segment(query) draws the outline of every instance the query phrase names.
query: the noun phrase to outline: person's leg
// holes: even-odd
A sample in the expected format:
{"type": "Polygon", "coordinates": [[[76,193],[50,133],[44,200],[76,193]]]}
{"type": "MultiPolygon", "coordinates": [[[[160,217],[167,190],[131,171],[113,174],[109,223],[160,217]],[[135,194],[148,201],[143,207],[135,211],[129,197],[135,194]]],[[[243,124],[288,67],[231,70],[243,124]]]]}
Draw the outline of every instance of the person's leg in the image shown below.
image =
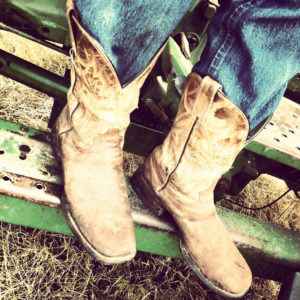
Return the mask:
{"type": "Polygon", "coordinates": [[[75,0],[83,24],[91,34],[101,45],[114,66],[120,80],[123,85],[129,82],[147,66],[154,55],[161,46],[178,23],[191,6],[195,0],[166,0],[162,1],[154,0],[130,0],[126,1],[110,0],[109,2],[101,0],[75,0]]]}
{"type": "Polygon", "coordinates": [[[158,212],[163,207],[170,212],[180,229],[182,255],[201,280],[217,293],[229,297],[241,297],[251,285],[251,272],[216,215],[213,199],[213,191],[220,176],[229,169],[247,139],[249,125],[246,116],[250,121],[250,127],[254,128],[262,120],[274,111],[283,93],[287,80],[299,71],[300,16],[297,1],[250,0],[224,0],[209,29],[209,41],[204,53],[185,83],[179,109],[171,131],[162,145],[155,148],[144,164],[133,177],[131,182],[140,197],[158,212]],[[220,91],[223,84],[225,95],[220,91]]]}
{"type": "MultiPolygon", "coordinates": [[[[101,247],[105,247],[105,259],[109,259],[110,253],[120,261],[128,259],[134,255],[132,221],[129,215],[120,157],[124,134],[130,111],[136,106],[138,96],[134,91],[138,91],[142,81],[128,90],[120,88],[119,81],[124,86],[139,74],[146,67],[162,42],[176,24],[160,20],[156,25],[156,31],[148,28],[148,21],[162,15],[171,16],[171,10],[179,21],[178,10],[183,15],[191,3],[172,1],[169,10],[155,9],[156,13],[152,15],[142,9],[143,5],[137,10],[140,14],[126,10],[127,4],[138,5],[134,0],[119,8],[119,1],[110,2],[112,6],[104,1],[91,1],[75,0],[79,8],[81,1],[80,16],[88,29],[88,20],[97,26],[88,33],[79,32],[77,23],[73,41],[75,52],[75,64],[73,68],[72,87],[69,93],[68,105],[58,122],[59,151],[63,156],[66,197],[64,210],[70,223],[75,223],[75,231],[80,238],[82,234],[84,242],[94,257],[102,253],[101,247]],[[119,237],[126,232],[127,248],[116,255],[119,237]],[[99,165],[112,166],[108,173],[106,168],[99,169],[95,161],[104,154],[100,149],[108,149],[99,165]],[[120,215],[120,211],[124,212],[125,227],[113,216],[120,215]],[[96,145],[91,156],[87,145],[96,145]],[[86,7],[94,7],[86,16],[84,11],[86,7]],[[167,30],[158,24],[172,25],[167,30]],[[76,153],[71,152],[75,144],[77,148],[76,153]],[[160,37],[156,45],[154,36],[160,37]],[[119,115],[120,111],[125,111],[126,115],[119,115]],[[99,139],[105,142],[97,146],[99,139]],[[74,176],[74,160],[77,164],[74,176]],[[100,10],[92,5],[98,3],[100,10]],[[115,178],[107,183],[107,178],[115,178]],[[115,191],[112,199],[110,191],[115,191]],[[98,247],[95,256],[94,247],[98,247]]],[[[207,77],[202,80],[198,74],[211,76],[226,87],[225,93],[230,93],[226,83],[210,74],[204,66],[202,71],[197,64],[192,75],[187,79],[180,108],[174,125],[168,137],[162,146],[154,150],[146,162],[142,176],[154,189],[153,198],[170,211],[180,228],[182,236],[182,254],[203,281],[217,292],[229,296],[240,296],[248,289],[251,279],[251,272],[234,245],[216,216],[213,201],[212,192],[219,177],[229,167],[246,139],[248,128],[248,124],[242,111],[223,95],[217,82],[207,77]]],[[[227,48],[224,55],[222,46],[228,40],[218,31],[222,25],[222,19],[218,14],[215,18],[218,30],[209,34],[216,38],[210,42],[203,57],[210,67],[208,52],[213,51],[213,42],[223,56],[230,52],[232,45],[227,48]]],[[[238,6],[247,7],[255,4],[259,5],[264,1],[249,1],[223,2],[229,13],[228,20],[242,18],[244,11],[238,6]]],[[[252,109],[251,105],[244,105],[233,96],[233,101],[240,105],[254,126],[252,109]]],[[[221,69],[230,69],[222,76],[234,76],[240,71],[229,61],[221,69]]],[[[149,0],[149,8],[156,8],[149,0]]],[[[220,53],[215,53],[212,57],[218,57],[220,53]]],[[[252,102],[248,102],[256,105],[256,98],[252,102]]]]}
{"type": "Polygon", "coordinates": [[[203,76],[207,75],[222,84],[224,93],[243,110],[250,122],[250,128],[252,129],[273,112],[279,103],[286,88],[287,81],[300,71],[300,12],[299,1],[295,0],[278,1],[274,0],[219,0],[221,6],[208,28],[208,42],[200,61],[194,66],[193,71],[203,76]]]}
{"type": "Polygon", "coordinates": [[[64,184],[64,194],[62,198],[62,205],[65,216],[73,232],[93,257],[106,264],[120,263],[132,259],[136,252],[136,247],[133,223],[123,172],[123,155],[122,150],[125,132],[129,123],[129,113],[137,107],[140,88],[151,70],[160,52],[140,71],[138,76],[123,88],[120,84],[119,79],[109,59],[103,51],[100,44],[88,33],[82,25],[73,1],[67,0],[67,10],[72,46],[72,55],[71,86],[68,93],[68,102],[58,119],[53,130],[53,144],[58,158],[62,161],[64,184]]]}
{"type": "MultiPolygon", "coordinates": [[[[62,199],[62,206],[67,220],[73,232],[92,256],[106,264],[119,263],[129,260],[135,256],[136,248],[133,224],[122,167],[123,158],[122,153],[125,132],[128,125],[130,112],[137,107],[140,89],[145,79],[150,72],[162,49],[161,47],[172,29],[180,18],[179,13],[173,18],[179,3],[175,6],[169,1],[167,6],[162,6],[161,2],[147,1],[84,1],[76,0],[77,8],[73,0],[67,0],[67,10],[72,46],[72,54],[71,87],[68,93],[68,103],[59,117],[53,130],[53,142],[57,155],[62,160],[65,193],[62,199]],[[172,23],[164,22],[159,13],[170,14],[172,23]],[[96,26],[91,28],[89,21],[96,26]]],[[[187,7],[191,0],[185,2],[181,7],[187,7]]],[[[186,12],[181,10],[182,15],[186,12]]]]}

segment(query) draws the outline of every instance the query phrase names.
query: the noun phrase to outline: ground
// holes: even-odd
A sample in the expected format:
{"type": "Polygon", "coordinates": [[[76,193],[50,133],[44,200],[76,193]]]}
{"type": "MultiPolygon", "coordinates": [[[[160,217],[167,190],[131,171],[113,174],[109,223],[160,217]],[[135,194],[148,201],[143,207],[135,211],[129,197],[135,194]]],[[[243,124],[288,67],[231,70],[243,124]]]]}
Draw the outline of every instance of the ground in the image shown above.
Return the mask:
{"type": "MultiPolygon", "coordinates": [[[[183,261],[139,252],[133,261],[117,266],[103,266],[91,258],[81,247],[75,238],[66,236],[4,223],[0,223],[0,299],[120,299],[223,299],[206,289],[183,261]]],[[[53,99],[7,78],[0,76],[0,118],[20,123],[46,131],[53,99]]],[[[0,48],[32,62],[60,75],[64,74],[66,68],[71,65],[68,57],[9,33],[0,32],[0,48]]],[[[272,223],[300,232],[300,208],[299,201],[290,193],[281,201],[267,209],[255,212],[251,211],[251,215],[272,223]]],[[[267,175],[263,175],[254,182],[250,183],[236,200],[253,207],[261,206],[273,200],[283,193],[287,188],[284,182],[267,175]]],[[[276,299],[280,288],[280,283],[255,277],[250,290],[243,299],[276,299]]],[[[125,153],[124,171],[131,175],[143,159],[134,155],[125,153]]],[[[249,214],[248,210],[242,210],[243,213],[249,214]]],[[[222,203],[228,207],[228,203],[222,203]]]]}

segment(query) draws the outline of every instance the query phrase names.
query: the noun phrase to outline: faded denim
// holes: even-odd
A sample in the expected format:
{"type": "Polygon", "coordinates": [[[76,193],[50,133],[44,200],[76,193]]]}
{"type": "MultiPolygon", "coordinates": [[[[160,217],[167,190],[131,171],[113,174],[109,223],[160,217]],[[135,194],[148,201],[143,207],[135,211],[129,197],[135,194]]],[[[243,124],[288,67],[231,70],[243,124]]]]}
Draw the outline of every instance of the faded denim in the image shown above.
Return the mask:
{"type": "MultiPolygon", "coordinates": [[[[192,70],[203,76],[208,75],[222,84],[225,94],[242,109],[249,119],[251,129],[273,112],[277,106],[285,90],[287,81],[300,70],[300,0],[219,0],[221,6],[208,29],[208,43],[200,60],[192,70]]],[[[126,83],[144,69],[157,50],[191,5],[194,0],[176,0],[156,1],[152,0],[136,1],[131,0],[123,1],[113,0],[108,2],[103,0],[75,0],[80,16],[85,27],[100,43],[108,55],[116,70],[122,84],[126,83]]]]}
{"type": "Polygon", "coordinates": [[[273,112],[278,105],[286,88],[287,81],[300,71],[300,0],[246,0],[219,0],[221,6],[211,23],[208,30],[209,37],[207,46],[199,62],[194,66],[194,71],[203,76],[208,75],[222,84],[225,94],[231,99],[242,109],[249,119],[251,128],[253,128],[273,112]]]}
{"type": "Polygon", "coordinates": [[[83,24],[91,34],[98,40],[113,64],[120,80],[121,84],[126,84],[145,68],[158,50],[178,23],[184,14],[188,11],[194,0],[164,0],[160,1],[154,0],[128,0],[124,1],[114,0],[74,0],[83,24]]]}

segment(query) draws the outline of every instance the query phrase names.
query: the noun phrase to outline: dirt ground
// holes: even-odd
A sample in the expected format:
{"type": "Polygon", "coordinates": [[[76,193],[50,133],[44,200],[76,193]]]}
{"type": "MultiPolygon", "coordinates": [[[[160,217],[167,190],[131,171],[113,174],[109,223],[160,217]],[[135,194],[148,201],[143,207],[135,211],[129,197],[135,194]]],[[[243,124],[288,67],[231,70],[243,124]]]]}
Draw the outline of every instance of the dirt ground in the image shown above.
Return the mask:
{"type": "MultiPolygon", "coordinates": [[[[0,223],[0,299],[120,299],[223,299],[207,290],[183,261],[140,252],[132,262],[116,266],[103,266],[91,258],[79,245],[75,238],[9,224],[0,223]]],[[[21,123],[42,130],[46,130],[53,99],[0,75],[0,119],[21,123]]],[[[64,74],[65,68],[70,66],[70,60],[65,56],[9,33],[0,32],[0,48],[32,62],[60,75],[64,74]]],[[[251,211],[251,215],[266,221],[300,232],[300,204],[290,192],[282,201],[267,209],[255,212],[251,211]]],[[[237,199],[249,206],[256,207],[268,203],[283,193],[287,188],[284,182],[267,175],[264,175],[249,184],[237,199]]],[[[276,299],[280,289],[280,283],[255,277],[250,290],[243,299],[276,299]]],[[[131,154],[125,154],[124,167],[127,173],[132,173],[141,159],[131,154]]],[[[249,214],[249,211],[242,210],[243,213],[249,214]]]]}

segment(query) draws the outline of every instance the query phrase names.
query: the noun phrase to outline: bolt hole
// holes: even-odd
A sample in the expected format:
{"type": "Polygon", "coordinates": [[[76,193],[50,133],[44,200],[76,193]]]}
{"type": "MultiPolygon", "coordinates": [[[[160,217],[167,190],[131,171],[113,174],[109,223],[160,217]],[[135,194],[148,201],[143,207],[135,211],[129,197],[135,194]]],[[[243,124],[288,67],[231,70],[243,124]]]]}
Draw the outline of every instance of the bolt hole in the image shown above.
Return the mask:
{"type": "Polygon", "coordinates": [[[287,138],[287,135],[286,134],[282,134],[283,137],[287,138]]]}
{"type": "Polygon", "coordinates": [[[28,154],[31,150],[31,148],[27,145],[21,145],[19,148],[20,151],[24,154],[28,154]]]}
{"type": "Polygon", "coordinates": [[[297,77],[298,80],[300,80],[300,74],[298,74],[297,77]]]}
{"type": "Polygon", "coordinates": [[[281,141],[277,138],[274,138],[275,141],[279,142],[281,141]]]}
{"type": "Polygon", "coordinates": [[[49,174],[47,171],[42,171],[42,174],[46,176],[50,175],[49,174]]]}
{"type": "Polygon", "coordinates": [[[6,152],[4,150],[0,150],[0,155],[2,155],[6,152]]]}
{"type": "Polygon", "coordinates": [[[45,189],[45,186],[41,183],[35,183],[34,185],[37,189],[41,190],[45,189]]]}
{"type": "Polygon", "coordinates": [[[300,147],[298,147],[297,148],[300,152],[300,147]]]}
{"type": "Polygon", "coordinates": [[[295,132],[294,131],[290,129],[289,132],[293,134],[295,134],[295,132]]]}
{"type": "Polygon", "coordinates": [[[7,176],[3,176],[3,178],[1,178],[5,181],[10,181],[11,179],[7,176]]]}
{"type": "Polygon", "coordinates": [[[297,115],[293,114],[292,116],[295,118],[298,118],[297,115]]]}
{"type": "Polygon", "coordinates": [[[20,160],[25,160],[26,159],[26,155],[24,154],[20,154],[19,157],[20,160]]]}
{"type": "Polygon", "coordinates": [[[268,123],[272,126],[274,126],[274,123],[272,122],[268,123]]]}

